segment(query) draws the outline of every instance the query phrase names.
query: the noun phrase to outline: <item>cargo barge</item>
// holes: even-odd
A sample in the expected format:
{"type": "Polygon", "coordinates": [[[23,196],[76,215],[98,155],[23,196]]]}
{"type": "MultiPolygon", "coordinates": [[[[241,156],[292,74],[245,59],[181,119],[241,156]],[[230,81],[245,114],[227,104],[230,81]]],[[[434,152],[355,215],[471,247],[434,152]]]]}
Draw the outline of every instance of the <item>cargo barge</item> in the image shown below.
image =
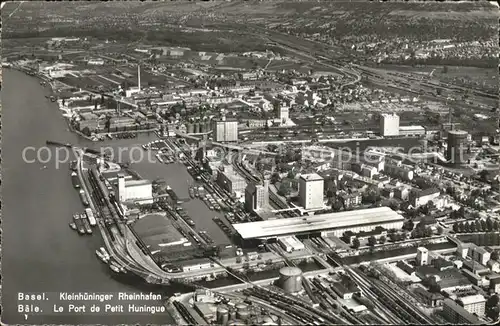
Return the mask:
{"type": "Polygon", "coordinates": [[[79,180],[78,176],[76,172],[72,172],[71,175],[71,180],[74,187],[75,188],[80,188],[79,180]]]}
{"type": "Polygon", "coordinates": [[[82,221],[84,229],[87,234],[92,234],[92,230],[89,222],[85,214],[81,214],[80,217],[80,218],[82,221]]]}
{"type": "Polygon", "coordinates": [[[91,226],[95,226],[97,224],[96,221],[95,217],[92,211],[92,209],[88,208],[86,208],[85,211],[85,213],[91,226]]]}
{"type": "Polygon", "coordinates": [[[80,193],[80,197],[82,201],[82,202],[85,206],[89,206],[89,203],[86,196],[85,192],[82,190],[80,190],[79,195],[80,193]]]}
{"type": "Polygon", "coordinates": [[[71,170],[76,172],[77,170],[77,161],[75,160],[76,161],[71,161],[70,164],[70,170],[71,170]]]}
{"type": "Polygon", "coordinates": [[[85,230],[82,222],[79,215],[78,214],[74,214],[73,217],[75,223],[79,234],[81,234],[81,235],[85,234],[85,230]]]}

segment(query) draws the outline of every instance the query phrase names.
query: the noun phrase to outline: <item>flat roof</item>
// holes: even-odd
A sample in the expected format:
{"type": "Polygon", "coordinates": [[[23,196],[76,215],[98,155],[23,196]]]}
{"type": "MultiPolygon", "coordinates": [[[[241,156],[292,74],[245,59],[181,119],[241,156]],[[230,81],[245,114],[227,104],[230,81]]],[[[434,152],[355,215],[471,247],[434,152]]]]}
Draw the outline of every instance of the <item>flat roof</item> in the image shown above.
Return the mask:
{"type": "Polygon", "coordinates": [[[459,300],[463,303],[461,304],[467,305],[481,302],[485,302],[486,300],[484,296],[479,294],[474,294],[476,295],[472,295],[459,298],[459,300]]]}
{"type": "Polygon", "coordinates": [[[125,187],[130,187],[146,185],[150,185],[153,183],[149,180],[127,180],[125,183],[125,187]]]}
{"type": "Polygon", "coordinates": [[[324,180],[323,177],[322,177],[316,173],[312,173],[310,174],[302,174],[301,173],[300,178],[305,180],[306,181],[313,181],[324,180]]]}
{"type": "Polygon", "coordinates": [[[442,304],[449,307],[458,314],[464,319],[468,322],[472,324],[479,324],[481,323],[479,319],[475,316],[467,311],[461,306],[454,301],[448,298],[445,298],[442,304]]]}
{"type": "Polygon", "coordinates": [[[416,130],[421,130],[426,129],[422,126],[414,125],[410,126],[400,126],[399,129],[402,130],[409,130],[407,131],[416,130]]]}
{"type": "Polygon", "coordinates": [[[378,207],[367,209],[323,214],[304,217],[300,217],[253,222],[234,224],[233,226],[243,239],[247,239],[264,237],[281,236],[303,232],[311,232],[330,229],[343,228],[354,226],[376,224],[400,221],[405,220],[402,216],[388,207],[378,207]]]}

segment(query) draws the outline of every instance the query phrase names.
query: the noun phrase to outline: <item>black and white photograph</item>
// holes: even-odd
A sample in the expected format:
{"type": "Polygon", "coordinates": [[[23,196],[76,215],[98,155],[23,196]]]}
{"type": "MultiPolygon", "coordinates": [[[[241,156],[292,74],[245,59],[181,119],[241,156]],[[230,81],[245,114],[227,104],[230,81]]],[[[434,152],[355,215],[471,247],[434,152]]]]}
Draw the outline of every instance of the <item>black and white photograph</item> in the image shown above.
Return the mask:
{"type": "Polygon", "coordinates": [[[1,323],[7,325],[280,325],[412,325],[495,324],[500,318],[500,190],[499,5],[494,1],[241,0],[179,1],[7,1],[1,3],[1,67],[0,75],[1,175],[1,323]]]}

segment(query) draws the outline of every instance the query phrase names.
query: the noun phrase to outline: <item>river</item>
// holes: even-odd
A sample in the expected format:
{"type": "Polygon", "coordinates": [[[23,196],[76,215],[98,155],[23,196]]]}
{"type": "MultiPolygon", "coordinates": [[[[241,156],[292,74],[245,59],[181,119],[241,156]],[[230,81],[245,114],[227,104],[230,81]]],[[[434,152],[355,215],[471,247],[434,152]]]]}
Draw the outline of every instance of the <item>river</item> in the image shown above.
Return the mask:
{"type": "MultiPolygon", "coordinates": [[[[37,148],[44,147],[47,139],[76,144],[89,145],[85,141],[68,131],[66,122],[55,105],[44,97],[50,93],[50,89],[40,86],[38,79],[10,69],[3,69],[2,109],[3,180],[2,225],[3,231],[2,256],[2,322],[8,324],[137,324],[170,324],[174,320],[167,314],[142,314],[137,315],[121,314],[100,315],[52,313],[46,309],[40,314],[28,314],[28,318],[17,312],[17,297],[19,292],[48,292],[51,297],[59,292],[136,292],[157,290],[138,282],[133,283],[120,281],[111,275],[109,268],[98,260],[94,252],[103,243],[97,233],[92,236],[79,236],[67,226],[74,212],[83,212],[83,207],[69,177],[68,164],[63,164],[58,170],[53,162],[46,163],[46,169],[42,163],[26,163],[22,155],[23,149],[31,146],[37,148]]],[[[151,169],[146,177],[160,176],[166,173],[151,169]]],[[[164,295],[171,295],[176,289],[171,288],[164,295]]],[[[35,156],[31,152],[27,159],[31,159],[35,156]]],[[[153,134],[142,136],[151,139],[153,134]]]]}

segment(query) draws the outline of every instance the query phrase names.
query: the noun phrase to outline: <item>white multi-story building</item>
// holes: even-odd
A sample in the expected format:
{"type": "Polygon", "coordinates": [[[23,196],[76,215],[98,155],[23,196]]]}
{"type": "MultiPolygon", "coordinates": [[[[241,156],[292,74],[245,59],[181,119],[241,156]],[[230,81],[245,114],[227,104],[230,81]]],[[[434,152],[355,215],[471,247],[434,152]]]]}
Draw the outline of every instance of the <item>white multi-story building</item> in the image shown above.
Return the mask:
{"type": "Polygon", "coordinates": [[[417,255],[416,257],[417,265],[420,266],[428,265],[429,253],[427,249],[423,247],[419,247],[418,249],[417,247],[417,255]]]}
{"type": "Polygon", "coordinates": [[[472,250],[471,255],[473,259],[482,265],[486,266],[491,257],[491,253],[489,252],[485,249],[481,247],[475,246],[472,250]]]}
{"type": "Polygon", "coordinates": [[[324,207],[323,193],[324,189],[324,179],[316,173],[306,174],[300,176],[299,183],[299,189],[300,205],[306,209],[318,209],[324,207]]]}
{"type": "Polygon", "coordinates": [[[226,120],[224,116],[222,119],[214,121],[213,133],[214,141],[221,142],[234,142],[238,141],[238,122],[235,120],[226,120]]]}
{"type": "Polygon", "coordinates": [[[148,180],[125,180],[124,175],[118,175],[118,197],[120,202],[133,201],[138,201],[146,203],[153,202],[152,186],[152,182],[148,180]]]}
{"type": "Polygon", "coordinates": [[[399,134],[399,129],[400,119],[398,115],[396,114],[382,114],[380,120],[380,134],[385,137],[388,136],[398,136],[399,134]]]}
{"type": "Polygon", "coordinates": [[[486,300],[484,296],[479,294],[474,294],[476,295],[473,295],[462,297],[458,299],[458,304],[462,306],[465,310],[472,314],[476,314],[478,316],[483,316],[485,312],[485,306],[486,300]]]}
{"type": "Polygon", "coordinates": [[[254,212],[259,210],[264,207],[268,205],[269,201],[269,180],[265,180],[263,185],[261,184],[255,184],[249,183],[245,190],[245,205],[248,210],[254,212]]]}

